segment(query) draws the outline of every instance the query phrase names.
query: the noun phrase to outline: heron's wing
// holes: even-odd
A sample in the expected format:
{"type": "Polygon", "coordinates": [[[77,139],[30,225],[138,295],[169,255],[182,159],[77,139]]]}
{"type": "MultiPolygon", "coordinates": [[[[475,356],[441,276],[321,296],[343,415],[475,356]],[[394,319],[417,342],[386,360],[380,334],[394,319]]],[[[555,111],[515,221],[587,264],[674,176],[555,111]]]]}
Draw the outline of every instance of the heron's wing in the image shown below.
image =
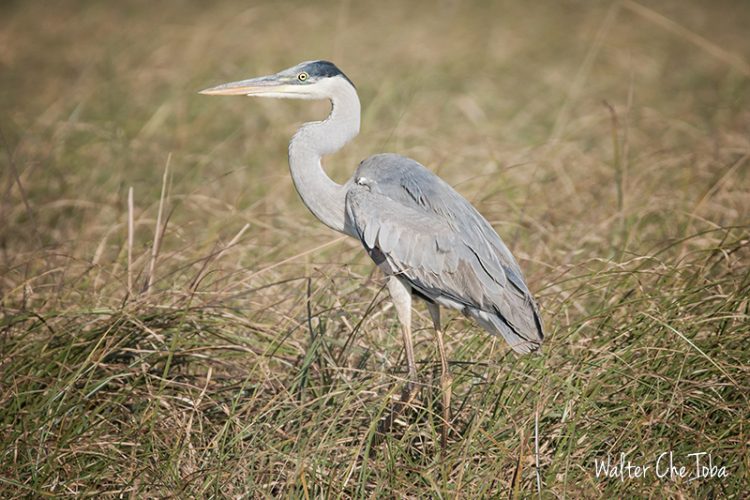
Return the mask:
{"type": "Polygon", "coordinates": [[[492,227],[474,207],[448,184],[429,170],[414,160],[396,154],[380,154],[369,158],[361,163],[357,173],[373,178],[375,182],[374,191],[380,193],[398,203],[437,216],[451,227],[461,233],[462,238],[477,254],[483,264],[492,267],[496,264],[500,267],[491,270],[490,274],[505,284],[505,277],[515,287],[526,294],[529,292],[518,265],[507,247],[492,227]]]}
{"type": "Polygon", "coordinates": [[[477,320],[487,329],[502,334],[517,351],[526,352],[535,348],[543,338],[542,328],[537,309],[515,260],[487,221],[462,197],[448,185],[416,162],[393,155],[379,155],[363,162],[354,177],[362,184],[353,184],[348,193],[346,202],[347,222],[351,233],[357,235],[373,259],[387,273],[400,275],[422,294],[439,303],[460,309],[477,320]]]}

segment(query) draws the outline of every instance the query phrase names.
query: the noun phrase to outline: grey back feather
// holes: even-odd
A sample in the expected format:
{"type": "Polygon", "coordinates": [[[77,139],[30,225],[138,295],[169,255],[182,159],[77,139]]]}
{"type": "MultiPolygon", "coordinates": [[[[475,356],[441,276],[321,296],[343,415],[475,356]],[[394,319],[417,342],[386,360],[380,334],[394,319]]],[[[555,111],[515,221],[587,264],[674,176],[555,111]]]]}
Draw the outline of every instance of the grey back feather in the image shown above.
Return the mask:
{"type": "Polygon", "coordinates": [[[492,333],[501,334],[517,352],[529,352],[537,349],[543,340],[543,329],[537,306],[511,253],[491,226],[474,207],[449,185],[416,161],[395,154],[379,154],[364,160],[357,169],[346,196],[346,230],[359,238],[372,258],[388,274],[396,274],[407,280],[414,289],[428,299],[442,305],[459,309],[492,333]]]}

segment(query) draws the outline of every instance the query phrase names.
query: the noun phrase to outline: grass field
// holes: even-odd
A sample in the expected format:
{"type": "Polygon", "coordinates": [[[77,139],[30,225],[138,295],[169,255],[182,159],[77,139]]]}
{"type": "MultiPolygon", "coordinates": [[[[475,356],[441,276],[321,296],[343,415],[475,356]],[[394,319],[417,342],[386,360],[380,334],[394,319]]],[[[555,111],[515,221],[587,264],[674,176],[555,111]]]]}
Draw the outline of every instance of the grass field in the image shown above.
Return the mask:
{"type": "Polygon", "coordinates": [[[750,80],[750,6],[744,1],[582,2],[337,2],[3,2],[0,10],[0,497],[276,497],[568,497],[746,498],[750,488],[750,80]],[[383,445],[371,447],[376,425],[405,379],[405,364],[398,326],[380,275],[358,245],[320,225],[299,201],[288,174],[286,144],[299,123],[325,116],[327,104],[198,96],[198,90],[218,83],[275,72],[305,59],[333,59],[357,85],[363,105],[362,135],[325,164],[333,177],[342,182],[364,156],[389,150],[411,156],[438,173],[477,206],[511,247],[540,303],[547,333],[542,356],[520,357],[459,315],[446,316],[454,395],[452,434],[443,459],[439,452],[439,362],[426,309],[417,308],[416,348],[422,385],[417,403],[383,445]],[[656,458],[669,451],[694,476],[695,453],[707,452],[727,477],[656,477],[656,458]],[[597,478],[595,464],[609,457],[618,464],[622,452],[633,465],[652,466],[643,478],[597,478]],[[536,489],[534,425],[538,412],[541,492],[536,489]]]}

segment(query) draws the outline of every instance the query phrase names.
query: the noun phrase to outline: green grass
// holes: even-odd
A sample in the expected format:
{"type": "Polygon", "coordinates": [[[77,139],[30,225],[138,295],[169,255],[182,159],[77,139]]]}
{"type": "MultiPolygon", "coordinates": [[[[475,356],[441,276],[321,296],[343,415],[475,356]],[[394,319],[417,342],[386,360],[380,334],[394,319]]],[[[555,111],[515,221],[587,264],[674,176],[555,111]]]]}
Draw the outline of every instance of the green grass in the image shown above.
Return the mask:
{"type": "Polygon", "coordinates": [[[240,2],[220,4],[131,2],[124,4],[67,1],[54,3],[15,2],[0,6],[0,401],[0,496],[351,497],[537,497],[533,425],[538,411],[541,497],[745,497],[750,488],[750,354],[750,68],[750,9],[742,2],[664,2],[645,8],[631,2],[485,3],[240,2]],[[333,177],[343,181],[361,158],[379,151],[399,151],[431,167],[480,208],[516,254],[540,303],[548,334],[542,356],[520,357],[458,315],[447,315],[448,348],[454,377],[453,433],[443,459],[439,452],[439,362],[425,309],[417,309],[416,351],[423,386],[415,406],[383,446],[372,447],[376,422],[398,392],[406,371],[397,323],[380,275],[358,245],[318,224],[297,198],[286,170],[286,144],[298,123],[325,115],[326,104],[201,97],[195,91],[221,82],[268,73],[311,58],[332,58],[357,84],[364,107],[361,137],[326,163],[333,177]],[[649,465],[669,450],[683,466],[691,453],[708,451],[729,477],[694,480],[597,478],[593,462],[625,453],[634,464],[649,465]],[[128,190],[133,187],[132,246],[128,242],[128,190]]]}

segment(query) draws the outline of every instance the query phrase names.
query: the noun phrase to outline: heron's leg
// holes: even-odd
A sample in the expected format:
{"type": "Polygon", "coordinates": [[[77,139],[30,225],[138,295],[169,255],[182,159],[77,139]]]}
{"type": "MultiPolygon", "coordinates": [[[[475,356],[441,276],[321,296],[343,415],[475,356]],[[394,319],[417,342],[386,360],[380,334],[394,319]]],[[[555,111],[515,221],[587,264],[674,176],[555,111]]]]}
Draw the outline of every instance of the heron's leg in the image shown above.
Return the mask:
{"type": "Polygon", "coordinates": [[[411,288],[405,283],[395,276],[389,277],[388,286],[392,300],[396,309],[401,328],[407,361],[408,367],[408,379],[406,384],[403,389],[400,401],[393,406],[390,416],[385,421],[381,423],[380,432],[387,432],[391,430],[394,420],[414,398],[417,392],[417,373],[412,339],[411,324],[411,311],[412,303],[411,288]]]}
{"type": "Polygon", "coordinates": [[[441,384],[443,411],[443,421],[441,429],[441,445],[443,450],[445,450],[450,422],[450,403],[452,392],[452,376],[449,369],[443,338],[440,319],[440,313],[439,306],[431,302],[427,303],[428,310],[432,319],[438,346],[441,364],[441,376],[440,380],[441,384]]]}

